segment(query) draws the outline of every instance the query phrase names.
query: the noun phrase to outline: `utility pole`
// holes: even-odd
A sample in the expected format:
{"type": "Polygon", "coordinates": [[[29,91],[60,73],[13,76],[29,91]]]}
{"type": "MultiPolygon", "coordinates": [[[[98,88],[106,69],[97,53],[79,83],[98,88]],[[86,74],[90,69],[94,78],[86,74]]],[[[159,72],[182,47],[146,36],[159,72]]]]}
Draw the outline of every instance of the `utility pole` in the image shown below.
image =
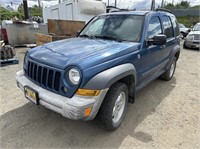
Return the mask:
{"type": "Polygon", "coordinates": [[[115,7],[117,7],[117,0],[115,0],[115,7]]]}
{"type": "Polygon", "coordinates": [[[162,0],[161,7],[162,9],[164,6],[164,0],[162,0]]]}
{"type": "Polygon", "coordinates": [[[39,9],[41,9],[40,0],[38,0],[38,5],[39,9]]]}
{"type": "Polygon", "coordinates": [[[151,9],[151,10],[155,10],[155,0],[152,0],[151,9]]]}
{"type": "Polygon", "coordinates": [[[28,7],[27,0],[23,0],[23,4],[24,12],[25,19],[26,21],[29,17],[28,12],[28,7]]]}

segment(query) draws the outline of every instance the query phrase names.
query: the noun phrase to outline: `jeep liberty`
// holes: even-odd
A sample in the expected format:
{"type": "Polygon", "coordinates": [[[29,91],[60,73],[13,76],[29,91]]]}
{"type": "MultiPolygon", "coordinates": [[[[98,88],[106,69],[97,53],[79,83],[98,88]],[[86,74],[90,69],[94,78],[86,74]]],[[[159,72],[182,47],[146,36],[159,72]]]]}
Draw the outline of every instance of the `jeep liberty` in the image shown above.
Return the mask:
{"type": "Polygon", "coordinates": [[[165,11],[158,10],[156,11],[132,11],[116,12],[104,14],[95,17],[89,21],[76,38],[67,39],[53,42],[42,45],[29,50],[26,54],[24,58],[23,70],[19,71],[16,75],[17,85],[24,93],[26,98],[38,105],[41,105],[58,113],[67,118],[75,120],[91,120],[97,117],[102,125],[108,130],[115,130],[120,126],[125,116],[128,103],[134,103],[135,96],[136,92],[158,77],[164,80],[170,80],[173,76],[176,67],[176,63],[179,57],[180,51],[179,29],[178,24],[174,15],[165,11]]]}

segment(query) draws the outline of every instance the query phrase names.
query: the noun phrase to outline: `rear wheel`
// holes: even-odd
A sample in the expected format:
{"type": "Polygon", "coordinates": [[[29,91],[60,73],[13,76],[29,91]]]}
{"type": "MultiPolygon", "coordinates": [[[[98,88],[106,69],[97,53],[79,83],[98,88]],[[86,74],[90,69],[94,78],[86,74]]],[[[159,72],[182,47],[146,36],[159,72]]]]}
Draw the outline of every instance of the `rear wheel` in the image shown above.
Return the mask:
{"type": "Polygon", "coordinates": [[[98,113],[97,117],[102,125],[108,130],[114,130],[118,128],[121,124],[125,116],[126,111],[128,102],[128,90],[127,86],[123,83],[117,82],[110,88],[98,113]]]}
{"type": "Polygon", "coordinates": [[[176,57],[174,57],[170,67],[168,68],[166,72],[161,75],[160,78],[167,81],[171,80],[175,72],[176,66],[176,61],[177,61],[176,57]]]}

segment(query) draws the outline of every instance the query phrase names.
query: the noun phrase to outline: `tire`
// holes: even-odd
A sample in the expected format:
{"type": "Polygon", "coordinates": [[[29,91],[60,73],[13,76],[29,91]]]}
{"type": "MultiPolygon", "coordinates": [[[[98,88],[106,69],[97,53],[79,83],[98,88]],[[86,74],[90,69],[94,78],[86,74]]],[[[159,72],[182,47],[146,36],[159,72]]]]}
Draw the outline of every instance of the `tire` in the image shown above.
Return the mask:
{"type": "Polygon", "coordinates": [[[166,72],[161,75],[160,78],[163,80],[167,81],[171,80],[175,72],[177,59],[175,58],[177,57],[174,57],[172,62],[170,66],[166,71],[166,72]]]}
{"type": "Polygon", "coordinates": [[[189,48],[186,46],[186,44],[184,40],[183,48],[185,49],[189,48]]]}
{"type": "Polygon", "coordinates": [[[110,88],[105,98],[97,115],[97,118],[103,127],[107,130],[111,131],[117,129],[121,124],[125,116],[126,110],[127,110],[128,98],[128,90],[127,86],[123,83],[117,82],[110,88]]]}

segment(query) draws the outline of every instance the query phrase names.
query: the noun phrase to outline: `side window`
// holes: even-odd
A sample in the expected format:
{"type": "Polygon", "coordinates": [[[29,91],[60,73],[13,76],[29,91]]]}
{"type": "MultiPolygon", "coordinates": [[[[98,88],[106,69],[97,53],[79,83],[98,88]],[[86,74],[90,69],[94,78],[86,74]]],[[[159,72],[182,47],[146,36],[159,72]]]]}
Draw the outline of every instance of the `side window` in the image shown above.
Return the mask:
{"type": "Polygon", "coordinates": [[[173,29],[171,21],[169,17],[168,16],[164,16],[162,17],[164,29],[164,34],[168,37],[166,38],[174,37],[173,29]]]}
{"type": "Polygon", "coordinates": [[[175,17],[173,15],[171,18],[173,26],[175,31],[175,35],[178,36],[179,36],[180,32],[179,30],[179,26],[177,21],[175,17]]]}
{"type": "Polygon", "coordinates": [[[152,17],[149,23],[148,32],[148,39],[150,39],[154,37],[154,36],[162,33],[161,25],[159,17],[152,17]]]}

